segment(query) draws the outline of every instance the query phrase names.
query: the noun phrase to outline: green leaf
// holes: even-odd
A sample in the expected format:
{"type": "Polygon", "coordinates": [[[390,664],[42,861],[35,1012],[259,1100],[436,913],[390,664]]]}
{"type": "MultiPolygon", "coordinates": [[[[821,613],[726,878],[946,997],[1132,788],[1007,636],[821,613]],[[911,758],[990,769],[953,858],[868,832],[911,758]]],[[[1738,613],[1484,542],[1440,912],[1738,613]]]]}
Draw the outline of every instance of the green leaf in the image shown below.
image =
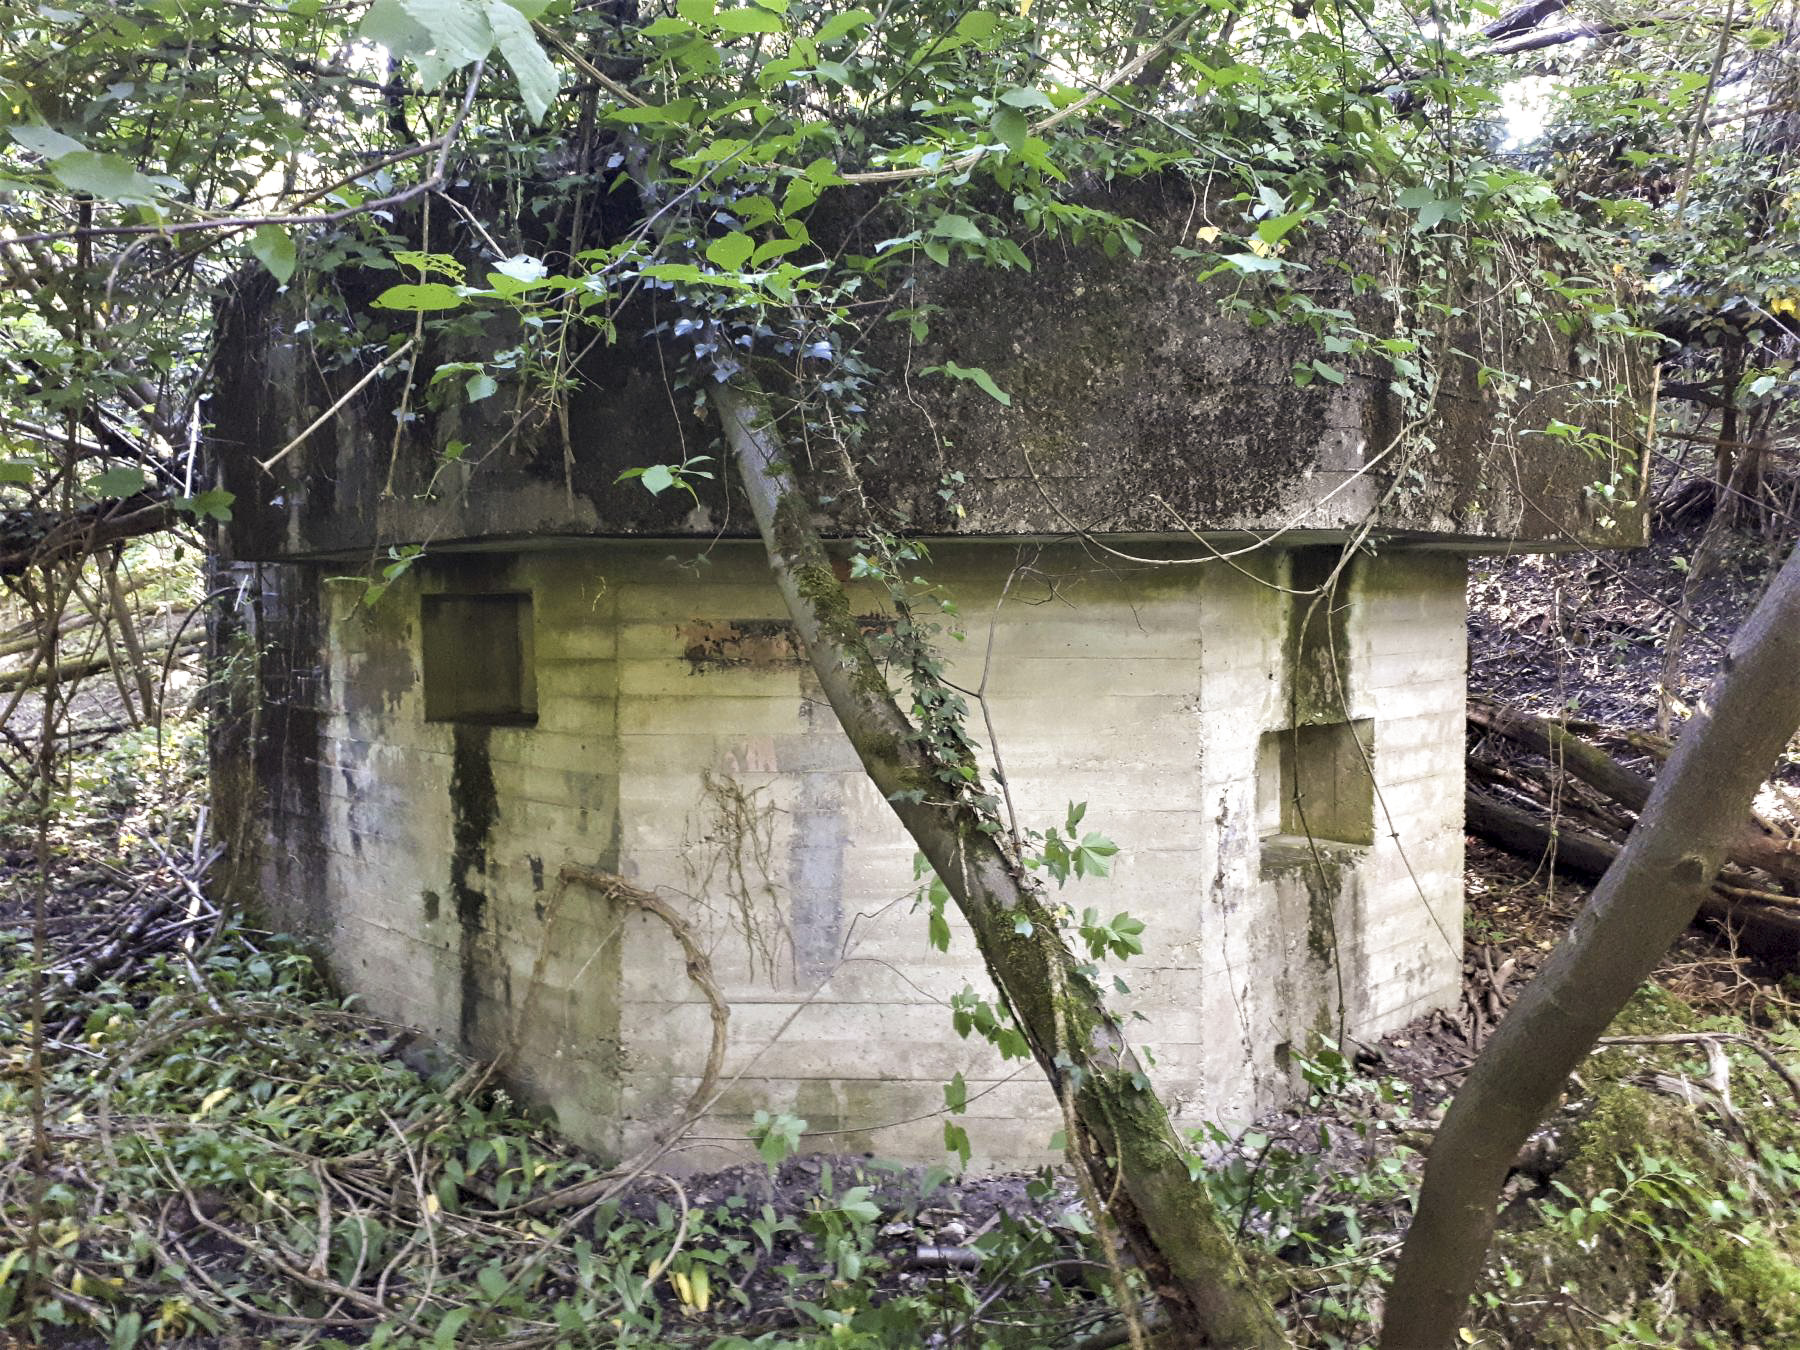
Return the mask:
{"type": "Polygon", "coordinates": [[[109,498],[124,498],[143,491],[148,481],[147,477],[139,468],[121,466],[109,469],[88,480],[88,488],[99,496],[109,498]]]}
{"type": "Polygon", "coordinates": [[[838,1210],[854,1220],[870,1224],[880,1217],[881,1212],[879,1206],[871,1199],[871,1188],[866,1186],[858,1186],[845,1191],[837,1206],[838,1210]]]}
{"type": "Polygon", "coordinates": [[[931,233],[935,236],[973,243],[983,242],[986,237],[978,227],[966,216],[955,213],[946,213],[938,218],[934,224],[931,233]]]}
{"type": "Polygon", "coordinates": [[[440,283],[397,284],[386,290],[372,302],[375,307],[412,312],[448,310],[458,308],[465,302],[455,287],[440,283]]]}
{"type": "Polygon", "coordinates": [[[49,160],[53,160],[67,154],[86,151],[82,143],[47,126],[39,124],[13,125],[8,128],[13,140],[25,148],[49,160]]]}
{"type": "Polygon", "coordinates": [[[139,1340],[142,1329],[142,1315],[134,1310],[122,1314],[116,1318],[112,1327],[111,1342],[112,1350],[132,1350],[139,1340]]]}
{"type": "Polygon", "coordinates": [[[63,154],[52,162],[51,172],[58,182],[71,191],[87,193],[95,197],[124,204],[153,204],[158,194],[157,186],[120,156],[83,150],[63,154]]]}
{"type": "Polygon", "coordinates": [[[0,484],[29,484],[34,480],[35,471],[32,465],[16,461],[0,462],[0,484]]]}
{"type": "Polygon", "coordinates": [[[959,37],[978,40],[990,36],[997,26],[998,16],[991,12],[977,10],[964,15],[957,25],[955,31],[959,37]]]}
{"type": "Polygon", "coordinates": [[[846,35],[855,29],[873,23],[876,16],[868,10],[859,8],[836,14],[824,23],[814,36],[815,43],[822,45],[836,40],[846,35]]]}
{"type": "Polygon", "coordinates": [[[534,34],[529,19],[506,0],[489,0],[486,9],[487,21],[499,50],[513,74],[529,115],[534,123],[541,122],[558,90],[559,76],[534,34]]]}
{"type": "Polygon", "coordinates": [[[397,57],[406,57],[431,50],[433,42],[430,34],[407,14],[399,0],[376,0],[357,27],[357,35],[367,41],[380,45],[397,57]]]}
{"type": "Polygon", "coordinates": [[[657,495],[675,484],[675,474],[669,465],[657,464],[646,467],[640,476],[643,486],[653,495],[657,495]]]}
{"type": "Polygon", "coordinates": [[[1010,394],[1000,389],[984,369],[966,367],[947,361],[942,369],[955,378],[972,382],[996,401],[1004,406],[1011,407],[1012,401],[1010,394]]]}
{"type": "Polygon", "coordinates": [[[1007,90],[998,97],[1000,102],[1016,109],[1039,108],[1048,110],[1053,108],[1053,104],[1046,94],[1035,88],[1020,87],[1007,90]]]}
{"type": "Polygon", "coordinates": [[[525,254],[518,254],[503,260],[495,265],[495,270],[502,275],[520,283],[536,283],[547,277],[548,267],[543,261],[525,254]]]}
{"type": "Polygon", "coordinates": [[[1015,108],[1003,106],[997,109],[992,120],[992,129],[997,139],[1014,151],[1022,148],[1029,134],[1029,124],[1025,114],[1015,108]]]}
{"type": "Polygon", "coordinates": [[[266,224],[256,229],[249,243],[250,251],[270,272],[280,284],[285,285],[295,272],[297,264],[296,247],[288,231],[278,225],[266,224]]]}
{"type": "Polygon", "coordinates": [[[1280,271],[1286,265],[1279,258],[1263,257],[1253,253],[1238,253],[1225,256],[1225,261],[1240,272],[1249,273],[1280,271]]]}
{"type": "Polygon", "coordinates": [[[1322,378],[1336,385],[1344,385],[1347,377],[1343,371],[1321,360],[1315,359],[1311,362],[1312,369],[1322,378]]]}
{"type": "Polygon", "coordinates": [[[678,15],[692,23],[702,23],[712,20],[716,10],[716,0],[677,0],[676,8],[678,15]]]}
{"type": "MultiPolygon", "coordinates": [[[[454,69],[486,56],[494,45],[494,35],[483,9],[473,0],[399,0],[402,10],[431,37],[431,50],[450,63],[449,68],[454,69]]],[[[515,18],[522,21],[523,16],[513,11],[515,18]]]]}
{"type": "Polygon", "coordinates": [[[465,391],[468,402],[473,403],[486,399],[496,392],[498,385],[494,377],[484,372],[471,376],[465,383],[465,391]]]}
{"type": "Polygon", "coordinates": [[[947,1120],[944,1125],[944,1142],[946,1151],[956,1153],[963,1168],[968,1166],[972,1152],[969,1137],[965,1128],[947,1120]]]}
{"type": "Polygon", "coordinates": [[[967,1086],[962,1074],[958,1071],[944,1088],[945,1107],[953,1114],[960,1114],[966,1109],[967,1099],[967,1086]]]}
{"type": "Polygon", "coordinates": [[[748,7],[724,11],[714,16],[713,23],[721,31],[738,34],[763,33],[780,33],[785,31],[785,25],[780,17],[760,8],[748,7]]]}
{"type": "Polygon", "coordinates": [[[212,519],[222,522],[229,522],[232,517],[230,506],[235,500],[235,493],[222,489],[209,489],[193,496],[176,498],[173,503],[176,509],[199,519],[212,519]]]}
{"type": "Polygon", "coordinates": [[[754,252],[755,242],[743,233],[735,232],[720,238],[712,240],[705,250],[707,259],[723,270],[732,272],[741,271],[754,252]]]}

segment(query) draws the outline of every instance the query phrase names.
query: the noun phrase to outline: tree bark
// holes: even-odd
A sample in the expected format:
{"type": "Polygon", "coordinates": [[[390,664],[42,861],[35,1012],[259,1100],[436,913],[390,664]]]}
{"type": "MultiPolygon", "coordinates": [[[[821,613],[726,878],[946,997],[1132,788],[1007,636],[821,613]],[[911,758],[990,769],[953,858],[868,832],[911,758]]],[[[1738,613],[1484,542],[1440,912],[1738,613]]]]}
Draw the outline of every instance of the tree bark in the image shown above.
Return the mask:
{"type": "Polygon", "coordinates": [[[1078,1121],[1089,1137],[1083,1156],[1117,1228],[1168,1309],[1175,1345],[1258,1348],[1287,1345],[1287,1337],[1204,1191],[1189,1176],[1184,1151],[1154,1090],[1134,1086],[1142,1069],[1119,1029],[1079,976],[1052,915],[1032,883],[986,829],[979,813],[945,785],[895,698],[861,631],[823,544],[762,392],[742,374],[709,385],[708,393],[768,551],[771,568],[820,685],[866,770],[948,890],[972,929],[987,968],[1059,1097],[1070,1088],[1078,1121]]]}
{"type": "Polygon", "coordinates": [[[1382,1350],[1438,1350],[1452,1345],[1481,1272],[1494,1227],[1496,1200],[1512,1160],[1607,1025],[1694,916],[1711,888],[1771,765],[1800,724],[1800,550],[1796,549],[1738,635],[1709,696],[1691,719],[1628,841],[1565,939],[1494,1031],[1434,1139],[1415,1218],[1399,1262],[1382,1332],[1382,1350]]]}
{"type": "Polygon", "coordinates": [[[67,515],[47,515],[29,510],[0,514],[0,576],[18,576],[35,566],[79,558],[118,542],[171,528],[180,518],[171,500],[149,493],[141,493],[125,500],[96,503],[67,515]]]}

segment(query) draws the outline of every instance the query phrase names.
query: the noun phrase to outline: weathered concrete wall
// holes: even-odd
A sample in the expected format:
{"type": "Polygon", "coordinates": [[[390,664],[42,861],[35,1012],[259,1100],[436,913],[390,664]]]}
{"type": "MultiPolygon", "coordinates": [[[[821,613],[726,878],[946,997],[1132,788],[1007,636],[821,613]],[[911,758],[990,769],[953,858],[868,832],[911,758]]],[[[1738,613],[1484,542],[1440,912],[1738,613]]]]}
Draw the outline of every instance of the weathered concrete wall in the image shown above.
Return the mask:
{"type": "MultiPolygon", "coordinates": [[[[284,616],[289,652],[271,651],[262,778],[265,847],[258,883],[266,912],[317,937],[341,980],[372,1009],[489,1053],[518,1034],[524,1084],[576,1138],[609,1153],[638,1144],[683,1103],[707,1054],[709,1013],[666,929],[555,881],[565,862],[619,871],[676,903],[706,945],[731,1008],[730,1089],[680,1160],[697,1167],[741,1147],[748,1116],[759,1107],[804,1115],[824,1149],[940,1158],[942,1087],[959,1070],[970,1086],[969,1131],[981,1161],[1012,1164],[1039,1157],[1057,1123],[1040,1075],[953,1036],[946,1000],[966,984],[987,992],[985,972],[959,924],[947,955],[932,951],[912,902],[912,852],[793,651],[760,548],[727,542],[686,568],[663,545],[615,544],[530,553],[435,556],[397,584],[373,611],[351,612],[359,588],[325,581],[329,568],[265,566],[264,625],[284,616]],[[536,725],[466,725],[424,720],[421,595],[481,591],[531,594],[536,683],[536,725]]],[[[1135,568],[1061,549],[944,543],[935,568],[970,620],[956,671],[977,680],[996,598],[1016,560],[1032,565],[996,618],[990,686],[995,726],[1024,823],[1058,823],[1072,798],[1123,847],[1113,878],[1076,884],[1068,900],[1146,919],[1146,955],[1123,968],[1161,1086],[1183,1122],[1248,1116],[1289,1091],[1286,1057],[1320,1032],[1371,1035],[1455,996],[1460,960],[1463,645],[1461,560],[1431,553],[1360,560],[1344,580],[1330,633],[1310,641],[1283,584],[1316,580],[1318,559],[1305,554],[1191,568],[1135,568]],[[1267,734],[1290,728],[1363,721],[1373,772],[1373,843],[1310,845],[1283,834],[1267,734]],[[1294,657],[1337,673],[1292,676],[1294,657]]]]}
{"type": "MultiPolygon", "coordinates": [[[[909,513],[921,533],[1065,536],[1073,527],[1107,533],[1323,531],[1337,536],[1359,525],[1478,550],[1642,544],[1645,514],[1629,506],[1643,449],[1636,424],[1649,398],[1649,351],[1627,352],[1547,322],[1513,327],[1479,319],[1477,303],[1446,324],[1443,382],[1428,411],[1403,411],[1384,360],[1334,355],[1304,323],[1253,323],[1229,302],[1265,303],[1264,283],[1228,273],[1202,282],[1197,220],[1237,221],[1238,205],[1198,201],[1185,178],[1094,186],[1091,203],[1145,223],[1145,252],[1138,260],[1048,238],[1031,243],[1032,270],[921,266],[901,303],[933,311],[928,338],[912,343],[903,324],[877,324],[869,336],[866,437],[853,448],[870,497],[909,513]],[[947,362],[985,369],[1013,401],[1005,408],[968,381],[922,373],[947,362]],[[1599,459],[1541,430],[1557,420],[1592,432],[1599,459]],[[1292,373],[1320,359],[1343,376],[1296,387],[1292,373]],[[936,493],[949,472],[962,475],[954,512],[936,493]],[[1618,476],[1620,500],[1608,507],[1589,490],[1618,476]],[[1603,378],[1594,347],[1617,359],[1603,378]],[[1638,387],[1613,399],[1615,377],[1638,387]]],[[[547,537],[754,535],[751,518],[728,473],[656,497],[615,484],[621,470],[716,453],[716,426],[670,378],[688,367],[694,338],[637,338],[671,317],[642,305],[619,316],[621,345],[593,347],[563,418],[505,373],[502,393],[472,405],[444,397],[458,382],[418,391],[395,438],[403,366],[360,392],[270,473],[256,466],[345,396],[413,320],[369,307],[396,274],[346,266],[332,277],[333,304],[308,312],[298,289],[278,298],[267,275],[248,276],[226,314],[211,446],[223,486],[237,494],[224,540],[235,558],[273,560],[362,553],[396,544],[547,537]],[[441,454],[455,440],[467,447],[454,464],[441,454]],[[335,344],[320,339],[326,325],[345,329],[335,344]]],[[[1386,273],[1381,252],[1342,223],[1290,236],[1288,262],[1306,269],[1309,303],[1341,311],[1369,334],[1392,334],[1396,320],[1382,287],[1357,291],[1352,272],[1386,273]]],[[[481,359],[518,341],[515,318],[456,314],[451,337],[428,321],[419,384],[441,363],[481,359]]],[[[888,232],[873,196],[848,214],[878,239],[888,232]]],[[[808,454],[821,499],[845,494],[830,482],[831,455],[808,454]]],[[[477,277],[491,265],[473,239],[454,244],[477,277]]]]}

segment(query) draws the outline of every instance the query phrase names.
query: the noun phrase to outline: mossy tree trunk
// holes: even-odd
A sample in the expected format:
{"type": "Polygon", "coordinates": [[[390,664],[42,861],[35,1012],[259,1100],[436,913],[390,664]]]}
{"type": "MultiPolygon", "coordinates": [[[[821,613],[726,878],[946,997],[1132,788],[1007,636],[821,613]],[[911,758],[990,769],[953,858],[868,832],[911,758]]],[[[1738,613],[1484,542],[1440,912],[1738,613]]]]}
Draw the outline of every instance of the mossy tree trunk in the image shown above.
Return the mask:
{"type": "Polygon", "coordinates": [[[1114,1222],[1169,1312],[1169,1334],[1179,1345],[1273,1348],[1288,1338],[1202,1188],[1191,1179],[1180,1140],[1120,1030],[1081,978],[1053,917],[1034,885],[997,843],[977,811],[943,785],[859,628],[824,546],[763,394],[748,377],[738,374],[708,391],[768,551],[771,567],[812,667],[865,769],[953,897],[973,931],[984,962],[1056,1092],[1069,1094],[1085,1138],[1082,1155],[1114,1222]]]}
{"type": "Polygon", "coordinates": [[[1800,721],[1800,552],[1798,547],[1740,631],[1717,679],[1658,778],[1635,828],[1566,937],[1485,1045],[1432,1144],[1418,1207],[1389,1298],[1381,1342],[1383,1350],[1440,1350],[1454,1344],[1492,1236],[1498,1194],[1518,1150],[1554,1105],[1572,1071],[1695,915],[1741,832],[1755,794],[1800,721]]]}

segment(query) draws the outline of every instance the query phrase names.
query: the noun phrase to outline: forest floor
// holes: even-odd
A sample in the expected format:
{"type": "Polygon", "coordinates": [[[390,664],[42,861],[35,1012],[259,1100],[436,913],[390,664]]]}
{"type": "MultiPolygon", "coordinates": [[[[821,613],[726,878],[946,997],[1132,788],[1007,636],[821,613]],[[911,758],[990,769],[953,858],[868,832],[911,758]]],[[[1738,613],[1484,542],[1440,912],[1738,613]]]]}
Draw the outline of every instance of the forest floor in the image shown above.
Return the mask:
{"type": "MultiPolygon", "coordinates": [[[[1125,1342],[1112,1275],[1069,1180],[1057,1172],[984,1176],[781,1150],[707,1176],[667,1175],[658,1156],[610,1171],[562,1143],[489,1082],[485,1066],[438,1061],[421,1075],[410,1032],[366,1018],[327,989],[303,951],[220,916],[205,897],[195,729],[165,745],[117,744],[89,762],[63,835],[47,910],[50,965],[41,1075],[31,1055],[27,913],[38,873],[30,838],[14,833],[0,859],[0,1113],[0,1320],[30,1345],[128,1347],[134,1344],[382,1346],[1100,1346],[1125,1342]],[[36,1215],[40,1284],[26,1290],[27,1228],[36,1215]],[[33,1160],[30,1121],[41,1100],[47,1159],[33,1160]]],[[[1726,936],[1690,932],[1612,1031],[1655,1041],[1600,1049],[1520,1159],[1509,1186],[1488,1289],[1464,1339],[1488,1347],[1800,1346],[1800,1253],[1788,1219],[1800,1179],[1800,983],[1737,954],[1726,936]]],[[[1193,1140],[1213,1196],[1274,1288],[1302,1346],[1368,1345],[1433,1126],[1482,1041],[1569,924],[1586,890],[1471,840],[1462,1003],[1366,1045],[1323,1046],[1299,1065],[1304,1099],[1236,1133],[1209,1128],[1193,1140]]],[[[1691,532],[1627,558],[1525,557],[1478,563],[1470,578],[1471,688],[1517,705],[1641,728],[1653,722],[1666,615],[1681,599],[1691,532]]],[[[1773,562],[1765,542],[1740,539],[1688,606],[1704,633],[1687,648],[1683,697],[1695,696],[1773,562]]]]}

